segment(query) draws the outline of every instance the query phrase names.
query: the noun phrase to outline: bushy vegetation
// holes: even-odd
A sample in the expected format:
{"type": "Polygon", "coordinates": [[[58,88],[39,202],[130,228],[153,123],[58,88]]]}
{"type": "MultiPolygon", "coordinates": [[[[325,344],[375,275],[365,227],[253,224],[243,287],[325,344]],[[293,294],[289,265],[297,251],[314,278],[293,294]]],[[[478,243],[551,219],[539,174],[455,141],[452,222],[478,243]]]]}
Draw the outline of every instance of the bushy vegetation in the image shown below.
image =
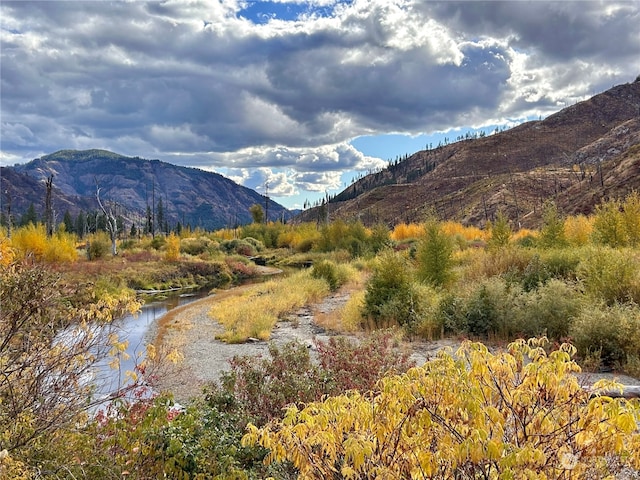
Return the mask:
{"type": "Polygon", "coordinates": [[[585,369],[619,371],[640,377],[640,199],[635,192],[624,199],[603,202],[592,215],[561,218],[553,204],[545,204],[541,230],[517,232],[501,213],[484,229],[434,221],[388,228],[340,221],[297,225],[267,222],[216,232],[192,231],[128,239],[116,258],[111,253],[109,238],[102,232],[87,233],[82,239],[62,229],[48,237],[41,224],[0,231],[0,357],[4,376],[0,381],[0,478],[299,478],[408,477],[419,471],[427,478],[485,477],[490,478],[602,478],[639,468],[638,404],[596,396],[577,386],[575,358],[585,369]],[[219,300],[210,313],[223,327],[219,340],[239,343],[251,338],[268,340],[276,322],[338,290],[351,296],[332,325],[356,335],[351,339],[338,336],[325,343],[271,345],[269,357],[236,357],[221,381],[184,407],[175,404],[169,395],[139,389],[137,396],[120,398],[95,418],[87,414],[87,392],[73,383],[96,352],[120,351],[123,343],[114,336],[89,351],[72,352],[58,335],[70,327],[86,337],[85,347],[96,345],[89,324],[108,321],[126,305],[134,305],[134,291],[226,286],[259,273],[251,258],[307,269],[243,288],[238,295],[219,300]],[[447,336],[493,342],[500,353],[492,353],[479,343],[465,343],[461,351],[445,353],[424,365],[412,369],[403,342],[447,336]],[[549,338],[555,349],[539,340],[508,342],[528,337],[549,338]],[[42,381],[42,371],[62,382],[42,381]],[[250,422],[256,425],[242,441],[250,422]]]}

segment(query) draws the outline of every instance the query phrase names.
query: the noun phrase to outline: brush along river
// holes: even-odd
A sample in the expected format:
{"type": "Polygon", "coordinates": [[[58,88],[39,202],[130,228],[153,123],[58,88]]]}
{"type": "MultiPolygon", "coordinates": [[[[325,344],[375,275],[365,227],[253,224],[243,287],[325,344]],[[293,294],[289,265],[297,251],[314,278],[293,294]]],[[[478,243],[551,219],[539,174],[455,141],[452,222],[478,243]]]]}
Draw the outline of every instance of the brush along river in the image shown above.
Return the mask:
{"type": "MultiPolygon", "coordinates": [[[[259,341],[236,344],[227,344],[215,338],[224,329],[209,315],[212,305],[229,296],[239,295],[253,285],[249,284],[220,291],[202,298],[194,297],[178,299],[164,304],[165,311],[158,315],[160,305],[154,305],[155,314],[136,320],[138,327],[132,328],[124,324],[125,335],[135,332],[133,337],[123,336],[123,340],[128,339],[133,359],[138,351],[142,351],[147,343],[153,343],[159,352],[177,349],[183,356],[183,360],[177,364],[165,362],[154,383],[156,390],[172,393],[177,401],[185,402],[202,394],[203,386],[218,381],[222,372],[229,370],[229,360],[236,356],[253,355],[268,355],[269,341],[279,345],[294,341],[312,346],[315,340],[326,341],[333,334],[316,325],[314,319],[317,314],[326,314],[343,307],[349,298],[349,292],[342,290],[331,294],[318,303],[305,306],[277,323],[268,342],[259,341]]],[[[445,347],[458,348],[460,339],[450,338],[433,341],[415,341],[406,346],[412,350],[412,358],[417,364],[421,364],[445,347]]],[[[640,385],[640,381],[624,375],[581,373],[581,383],[589,385],[602,378],[615,379],[624,385],[640,385]]],[[[130,366],[122,365],[121,372],[133,368],[133,361],[130,366]]]]}

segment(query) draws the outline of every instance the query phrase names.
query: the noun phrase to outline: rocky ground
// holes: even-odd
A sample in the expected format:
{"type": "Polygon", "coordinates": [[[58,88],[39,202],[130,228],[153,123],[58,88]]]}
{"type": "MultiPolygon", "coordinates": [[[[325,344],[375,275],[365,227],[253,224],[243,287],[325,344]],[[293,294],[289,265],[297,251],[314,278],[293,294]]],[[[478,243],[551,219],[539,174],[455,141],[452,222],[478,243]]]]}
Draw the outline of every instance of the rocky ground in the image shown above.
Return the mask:
{"type": "MultiPolygon", "coordinates": [[[[161,391],[171,391],[178,402],[185,402],[201,394],[204,386],[218,380],[222,372],[229,369],[229,360],[235,356],[248,355],[268,355],[268,343],[261,341],[250,342],[241,344],[229,344],[216,340],[215,335],[221,331],[221,326],[208,314],[212,304],[225,296],[236,294],[245,287],[237,287],[171,310],[155,323],[148,340],[165,350],[175,348],[182,352],[184,359],[179,364],[166,367],[158,376],[157,388],[161,391]]],[[[327,340],[333,333],[326,331],[314,323],[314,317],[318,314],[326,314],[343,306],[349,298],[348,293],[339,291],[327,297],[320,303],[303,307],[288,319],[278,323],[272,334],[270,341],[280,345],[295,340],[306,343],[312,348],[314,340],[327,340]]],[[[421,364],[445,347],[457,347],[460,343],[460,339],[450,338],[436,341],[419,341],[406,344],[412,350],[412,358],[417,364],[421,364]]],[[[640,385],[640,381],[624,375],[582,373],[579,380],[587,386],[602,378],[615,378],[621,383],[628,385],[640,385]]]]}

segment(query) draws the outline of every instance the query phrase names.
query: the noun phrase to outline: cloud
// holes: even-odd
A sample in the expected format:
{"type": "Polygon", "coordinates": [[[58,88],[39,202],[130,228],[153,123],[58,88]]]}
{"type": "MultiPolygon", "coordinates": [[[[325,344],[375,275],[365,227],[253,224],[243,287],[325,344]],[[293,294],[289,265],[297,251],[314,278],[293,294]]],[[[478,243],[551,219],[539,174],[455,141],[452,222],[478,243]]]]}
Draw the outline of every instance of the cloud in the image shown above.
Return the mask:
{"type": "Polygon", "coordinates": [[[2,158],[30,158],[64,148],[100,148],[227,172],[249,187],[267,183],[285,197],[301,190],[322,191],[339,186],[340,172],[379,166],[382,160],[364,156],[348,144],[354,137],[390,133],[421,134],[547,114],[620,83],[632,81],[640,71],[640,7],[637,2],[454,2],[427,2],[416,0],[336,0],[249,2],[238,0],[97,1],[53,2],[9,1],[1,2],[2,158]]]}

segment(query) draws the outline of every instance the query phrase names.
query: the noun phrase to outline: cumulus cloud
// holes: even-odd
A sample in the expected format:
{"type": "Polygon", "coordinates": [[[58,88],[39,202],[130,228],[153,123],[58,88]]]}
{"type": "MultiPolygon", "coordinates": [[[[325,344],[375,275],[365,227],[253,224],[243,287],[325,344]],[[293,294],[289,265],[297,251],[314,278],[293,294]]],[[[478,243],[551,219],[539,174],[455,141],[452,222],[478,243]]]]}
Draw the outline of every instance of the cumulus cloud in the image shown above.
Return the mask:
{"type": "Polygon", "coordinates": [[[281,196],[340,187],[340,172],[380,167],[382,160],[366,157],[348,144],[354,137],[390,133],[419,134],[547,114],[620,83],[632,81],[640,71],[640,8],[637,2],[529,2],[385,0],[274,0],[265,3],[236,0],[207,0],[38,2],[9,0],[1,3],[2,159],[28,159],[63,148],[107,148],[123,154],[159,159],[224,172],[253,189],[266,184],[281,196]]]}

